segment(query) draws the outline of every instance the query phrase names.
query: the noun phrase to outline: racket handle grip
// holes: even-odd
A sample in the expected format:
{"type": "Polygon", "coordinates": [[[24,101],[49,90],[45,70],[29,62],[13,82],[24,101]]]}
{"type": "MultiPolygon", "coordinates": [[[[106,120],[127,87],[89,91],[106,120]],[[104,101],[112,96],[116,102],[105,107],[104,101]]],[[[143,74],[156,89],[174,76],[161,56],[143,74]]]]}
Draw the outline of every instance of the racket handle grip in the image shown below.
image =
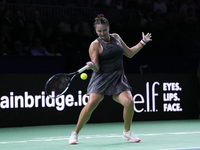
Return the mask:
{"type": "Polygon", "coordinates": [[[76,72],[81,73],[87,69],[88,65],[85,65],[85,66],[78,70],[78,71],[76,72]]]}

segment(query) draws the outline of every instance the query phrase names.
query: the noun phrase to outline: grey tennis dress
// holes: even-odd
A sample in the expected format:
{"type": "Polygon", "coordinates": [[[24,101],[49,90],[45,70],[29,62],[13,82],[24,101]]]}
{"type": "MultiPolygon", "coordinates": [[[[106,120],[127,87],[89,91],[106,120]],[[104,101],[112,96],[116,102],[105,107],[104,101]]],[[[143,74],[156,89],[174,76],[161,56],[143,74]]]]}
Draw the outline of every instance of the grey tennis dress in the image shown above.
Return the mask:
{"type": "Polygon", "coordinates": [[[126,77],[124,73],[123,62],[123,53],[124,51],[122,46],[120,42],[116,40],[113,36],[110,35],[110,43],[105,43],[99,38],[96,39],[100,42],[101,46],[102,44],[103,49],[102,53],[99,56],[99,63],[100,67],[98,72],[93,71],[87,90],[87,95],[89,95],[92,93],[96,93],[104,95],[115,95],[127,90],[131,90],[131,88],[126,77]]]}

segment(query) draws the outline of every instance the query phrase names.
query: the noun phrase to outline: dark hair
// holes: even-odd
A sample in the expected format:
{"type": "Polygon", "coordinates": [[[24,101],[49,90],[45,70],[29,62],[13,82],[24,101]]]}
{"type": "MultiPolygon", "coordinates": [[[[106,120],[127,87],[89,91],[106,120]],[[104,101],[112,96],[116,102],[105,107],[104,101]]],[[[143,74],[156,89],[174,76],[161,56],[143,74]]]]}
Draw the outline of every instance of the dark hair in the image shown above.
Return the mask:
{"type": "Polygon", "coordinates": [[[98,24],[104,24],[108,26],[110,26],[109,23],[109,21],[107,20],[103,14],[98,14],[96,18],[95,17],[94,28],[97,28],[95,26],[98,24]]]}

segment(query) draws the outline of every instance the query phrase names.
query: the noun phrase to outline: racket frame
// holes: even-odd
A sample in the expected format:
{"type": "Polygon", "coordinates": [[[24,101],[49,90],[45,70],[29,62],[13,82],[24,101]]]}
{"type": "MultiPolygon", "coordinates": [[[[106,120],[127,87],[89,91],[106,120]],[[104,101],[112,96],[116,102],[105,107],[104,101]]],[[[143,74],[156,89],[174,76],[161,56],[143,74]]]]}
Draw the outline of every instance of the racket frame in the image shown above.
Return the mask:
{"type": "Polygon", "coordinates": [[[79,74],[83,72],[87,69],[88,65],[85,65],[85,66],[81,68],[77,71],[72,73],[59,73],[54,75],[48,79],[45,85],[45,91],[48,97],[49,96],[51,98],[57,98],[63,95],[68,89],[73,79],[79,74]],[[47,89],[48,83],[55,77],[59,75],[73,76],[70,78],[70,80],[67,86],[63,92],[59,94],[54,97],[50,96],[50,93],[47,92],[47,89]]]}

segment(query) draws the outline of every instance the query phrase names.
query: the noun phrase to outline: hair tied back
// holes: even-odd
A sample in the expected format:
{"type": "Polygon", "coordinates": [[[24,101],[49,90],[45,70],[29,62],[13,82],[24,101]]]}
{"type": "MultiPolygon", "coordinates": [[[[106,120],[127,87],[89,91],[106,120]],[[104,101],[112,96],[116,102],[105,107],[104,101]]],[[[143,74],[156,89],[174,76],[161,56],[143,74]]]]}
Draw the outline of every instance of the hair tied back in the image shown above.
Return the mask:
{"type": "Polygon", "coordinates": [[[103,14],[99,14],[98,14],[96,19],[95,17],[94,27],[96,30],[96,25],[99,24],[104,24],[108,26],[109,28],[109,22],[108,21],[103,14]]]}
{"type": "Polygon", "coordinates": [[[104,18],[106,17],[102,14],[98,14],[97,16],[98,17],[94,19],[96,20],[101,17],[105,17],[104,18]]]}

